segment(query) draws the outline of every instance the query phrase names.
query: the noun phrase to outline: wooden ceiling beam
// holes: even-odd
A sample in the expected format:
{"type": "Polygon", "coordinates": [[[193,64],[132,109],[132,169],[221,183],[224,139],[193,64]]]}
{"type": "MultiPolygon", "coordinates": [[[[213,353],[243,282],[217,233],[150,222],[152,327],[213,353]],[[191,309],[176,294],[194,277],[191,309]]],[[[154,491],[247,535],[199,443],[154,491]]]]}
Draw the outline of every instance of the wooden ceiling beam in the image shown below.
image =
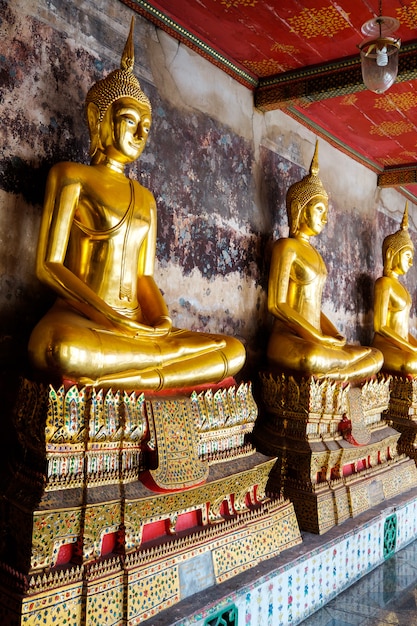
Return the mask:
{"type": "Polygon", "coordinates": [[[379,187],[384,188],[391,187],[401,187],[414,184],[417,184],[417,166],[411,165],[412,166],[390,168],[385,170],[378,175],[377,183],[379,187]]]}
{"type": "MultiPolygon", "coordinates": [[[[312,66],[260,79],[254,93],[255,107],[263,111],[282,109],[292,105],[305,104],[358,92],[366,89],[362,79],[360,55],[317,66],[312,66]]],[[[402,82],[417,79],[417,40],[404,45],[401,49],[399,59],[399,69],[396,82],[402,82]]]]}

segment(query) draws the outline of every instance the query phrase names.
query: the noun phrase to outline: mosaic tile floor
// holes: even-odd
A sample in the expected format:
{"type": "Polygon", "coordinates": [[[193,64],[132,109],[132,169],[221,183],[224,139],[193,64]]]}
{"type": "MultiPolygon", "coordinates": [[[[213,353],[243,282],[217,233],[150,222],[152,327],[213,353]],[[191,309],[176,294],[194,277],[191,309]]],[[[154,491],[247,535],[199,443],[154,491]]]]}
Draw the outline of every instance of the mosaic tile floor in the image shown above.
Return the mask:
{"type": "Polygon", "coordinates": [[[398,552],[384,563],[332,600],[324,607],[302,622],[302,626],[417,626],[417,540],[398,552]]]}

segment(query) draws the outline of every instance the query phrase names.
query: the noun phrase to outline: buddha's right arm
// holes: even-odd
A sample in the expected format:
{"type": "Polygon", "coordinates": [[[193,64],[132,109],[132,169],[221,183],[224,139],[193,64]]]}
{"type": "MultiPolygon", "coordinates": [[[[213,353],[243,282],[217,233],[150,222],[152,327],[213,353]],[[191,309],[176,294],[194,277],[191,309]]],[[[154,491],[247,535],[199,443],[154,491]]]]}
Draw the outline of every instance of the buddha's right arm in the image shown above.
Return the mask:
{"type": "Polygon", "coordinates": [[[104,300],[97,296],[93,290],[62,264],[58,263],[44,262],[42,274],[47,284],[63,299],[70,303],[73,308],[102,328],[111,331],[117,331],[130,337],[149,335],[159,336],[162,331],[140,323],[121,314],[107,304],[104,300]]]}
{"type": "Polygon", "coordinates": [[[343,347],[345,344],[345,339],[340,336],[326,335],[316,328],[304,317],[299,314],[296,310],[285,303],[279,303],[274,308],[274,315],[283,322],[294,333],[306,341],[317,343],[330,347],[343,347]]]}

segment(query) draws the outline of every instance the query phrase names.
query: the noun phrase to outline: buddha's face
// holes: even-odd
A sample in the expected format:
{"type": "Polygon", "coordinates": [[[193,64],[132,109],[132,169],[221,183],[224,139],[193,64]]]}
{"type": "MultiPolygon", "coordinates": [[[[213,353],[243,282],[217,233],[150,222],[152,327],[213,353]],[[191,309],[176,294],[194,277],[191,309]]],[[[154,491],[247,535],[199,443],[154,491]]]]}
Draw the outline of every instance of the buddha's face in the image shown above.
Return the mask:
{"type": "Polygon", "coordinates": [[[299,231],[309,236],[320,234],[327,222],[328,204],[327,199],[321,196],[315,196],[306,204],[301,213],[299,224],[299,231]]]}
{"type": "Polygon", "coordinates": [[[129,97],[125,97],[119,99],[111,105],[107,111],[101,124],[101,141],[106,155],[122,163],[127,163],[135,161],[140,155],[145,147],[151,124],[151,112],[147,106],[129,97]]]}
{"type": "Polygon", "coordinates": [[[413,249],[407,246],[403,248],[398,252],[394,255],[392,263],[392,270],[398,274],[402,275],[406,274],[413,264],[413,255],[414,257],[413,249]]]}

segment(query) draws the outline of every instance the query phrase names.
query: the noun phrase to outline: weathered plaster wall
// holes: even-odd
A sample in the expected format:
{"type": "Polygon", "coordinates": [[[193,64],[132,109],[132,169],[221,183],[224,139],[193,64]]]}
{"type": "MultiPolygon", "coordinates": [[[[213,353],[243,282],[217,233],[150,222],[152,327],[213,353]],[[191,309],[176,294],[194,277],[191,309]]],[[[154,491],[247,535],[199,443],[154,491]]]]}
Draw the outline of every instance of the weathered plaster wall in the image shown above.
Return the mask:
{"type": "MultiPolygon", "coordinates": [[[[139,163],[130,172],[155,194],[159,210],[158,262],[155,274],[177,326],[237,335],[246,342],[248,354],[247,376],[253,377],[262,358],[270,321],[266,309],[266,291],[271,245],[275,238],[288,234],[284,200],[288,186],[305,174],[313,155],[315,135],[281,112],[262,114],[253,108],[252,94],[218,69],[138,16],[136,20],[136,72],[153,105],[154,119],[148,145],[139,163]]],[[[52,163],[62,160],[87,160],[88,136],[83,114],[84,96],[92,83],[119,64],[132,12],[118,0],[31,0],[0,0],[0,329],[0,370],[23,371],[28,334],[51,300],[51,294],[39,284],[34,274],[35,253],[46,175],[52,163]]],[[[393,190],[377,190],[375,175],[322,140],[320,144],[320,175],[330,195],[329,225],[315,242],[330,270],[322,307],[350,341],[369,343],[372,332],[372,285],[382,270],[381,247],[383,236],[397,229],[406,200],[393,190]]],[[[407,275],[406,284],[413,294],[416,275],[414,270],[407,275]]]]}

